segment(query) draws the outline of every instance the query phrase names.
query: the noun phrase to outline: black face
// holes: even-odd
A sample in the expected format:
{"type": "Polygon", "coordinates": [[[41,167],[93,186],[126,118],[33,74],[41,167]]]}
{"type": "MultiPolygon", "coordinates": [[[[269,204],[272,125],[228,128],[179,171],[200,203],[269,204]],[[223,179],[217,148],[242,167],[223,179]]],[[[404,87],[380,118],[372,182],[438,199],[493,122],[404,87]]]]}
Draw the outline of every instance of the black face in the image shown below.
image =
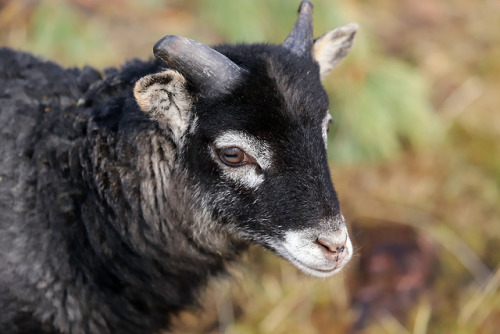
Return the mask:
{"type": "Polygon", "coordinates": [[[190,171],[196,171],[192,178],[208,197],[214,216],[219,223],[235,226],[240,236],[272,249],[269,238],[282,239],[287,231],[314,228],[321,222],[340,215],[338,201],[330,178],[323,135],[328,109],[328,98],[320,82],[318,65],[311,59],[296,57],[280,46],[254,45],[239,48],[222,47],[218,49],[247,71],[240,85],[231,94],[215,99],[205,99],[201,96],[196,104],[197,130],[188,141],[186,153],[190,171]],[[249,54],[253,54],[251,59],[244,58],[249,54]],[[241,141],[239,135],[245,135],[241,141]]]}
{"type": "Polygon", "coordinates": [[[201,240],[213,251],[218,249],[213,240],[234,240],[231,236],[260,244],[272,250],[312,276],[326,277],[335,274],[347,263],[352,255],[352,247],[330,178],[326,156],[326,133],[329,119],[328,100],[320,81],[349,52],[357,27],[353,23],[330,31],[313,41],[312,36],[312,4],[305,0],[300,7],[298,20],[283,45],[245,45],[210,47],[186,38],[175,36],[166,36],[155,45],[155,55],[169,67],[163,71],[141,78],[134,87],[134,94],[141,109],[163,124],[176,148],[177,161],[182,174],[182,187],[185,191],[183,200],[188,200],[192,211],[183,221],[201,232],[212,232],[212,240],[201,240]]]}

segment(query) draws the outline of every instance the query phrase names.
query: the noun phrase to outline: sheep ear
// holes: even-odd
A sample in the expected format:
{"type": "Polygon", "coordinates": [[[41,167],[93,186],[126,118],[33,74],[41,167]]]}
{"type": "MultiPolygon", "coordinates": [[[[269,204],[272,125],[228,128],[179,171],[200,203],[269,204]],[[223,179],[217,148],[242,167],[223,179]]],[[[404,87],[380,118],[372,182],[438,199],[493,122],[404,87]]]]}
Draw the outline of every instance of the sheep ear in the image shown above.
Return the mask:
{"type": "Polygon", "coordinates": [[[137,102],[142,111],[143,111],[164,125],[172,131],[175,141],[179,142],[188,129],[192,118],[191,108],[192,104],[192,97],[187,88],[187,84],[185,78],[178,72],[170,69],[165,71],[145,76],[136,82],[134,89],[134,95],[137,102]]]}
{"type": "Polygon", "coordinates": [[[358,24],[348,24],[330,31],[314,41],[313,52],[313,56],[320,67],[320,76],[322,80],[347,54],[353,44],[353,40],[356,34],[358,28],[358,24]]]}

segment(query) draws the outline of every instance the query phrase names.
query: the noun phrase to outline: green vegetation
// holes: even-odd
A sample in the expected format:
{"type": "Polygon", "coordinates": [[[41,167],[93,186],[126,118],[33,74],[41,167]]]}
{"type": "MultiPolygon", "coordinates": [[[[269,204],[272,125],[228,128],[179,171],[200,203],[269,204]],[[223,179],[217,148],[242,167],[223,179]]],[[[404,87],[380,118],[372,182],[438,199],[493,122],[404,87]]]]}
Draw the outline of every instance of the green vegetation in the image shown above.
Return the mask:
{"type": "MultiPolygon", "coordinates": [[[[370,324],[364,333],[496,333],[500,324],[500,101],[500,36],[499,5],[495,2],[459,0],[453,2],[384,0],[380,1],[339,1],[315,0],[315,30],[319,35],[336,26],[351,22],[360,23],[360,32],[353,51],[324,83],[329,93],[335,125],[330,133],[329,153],[335,182],[346,218],[350,221],[369,218],[373,223],[385,221],[414,226],[423,235],[431,237],[438,245],[440,262],[430,291],[419,298],[405,324],[388,315],[370,324]]],[[[41,2],[11,0],[0,3],[0,44],[27,50],[70,66],[91,65],[100,68],[117,65],[132,57],[149,58],[153,44],[165,34],[185,35],[207,43],[268,41],[279,43],[285,38],[295,19],[298,0],[186,1],[149,0],[145,2],[77,0],[41,2]]],[[[183,315],[178,322],[182,333],[345,333],[356,315],[350,304],[348,283],[356,265],[351,266],[352,273],[326,280],[309,279],[270,253],[252,248],[245,265],[235,267],[234,280],[214,283],[204,299],[205,310],[183,315]]]]}

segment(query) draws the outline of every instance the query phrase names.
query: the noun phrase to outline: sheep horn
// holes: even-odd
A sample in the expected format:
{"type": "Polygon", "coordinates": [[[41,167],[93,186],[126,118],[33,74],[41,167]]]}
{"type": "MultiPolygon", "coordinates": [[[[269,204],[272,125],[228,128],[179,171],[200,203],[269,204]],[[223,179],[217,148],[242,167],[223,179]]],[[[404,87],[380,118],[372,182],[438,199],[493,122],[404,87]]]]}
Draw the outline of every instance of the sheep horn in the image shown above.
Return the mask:
{"type": "Polygon", "coordinates": [[[222,54],[206,45],[194,40],[183,37],[169,35],[163,38],[155,44],[153,50],[155,57],[161,60],[169,67],[178,71],[185,76],[188,82],[201,94],[208,97],[215,97],[231,91],[239,80],[244,70],[222,54]]]}
{"type": "Polygon", "coordinates": [[[299,56],[311,56],[313,43],[313,37],[312,14],[313,4],[309,1],[305,0],[300,3],[297,19],[290,33],[282,45],[293,53],[299,56]]]}

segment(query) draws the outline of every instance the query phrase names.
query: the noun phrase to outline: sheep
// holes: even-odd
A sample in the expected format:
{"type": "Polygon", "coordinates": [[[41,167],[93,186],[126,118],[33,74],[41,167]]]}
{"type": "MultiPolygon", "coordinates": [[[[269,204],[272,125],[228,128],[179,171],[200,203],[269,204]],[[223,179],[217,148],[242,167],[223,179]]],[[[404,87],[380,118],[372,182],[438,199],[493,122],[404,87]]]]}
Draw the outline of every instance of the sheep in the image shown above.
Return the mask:
{"type": "Polygon", "coordinates": [[[282,45],[251,44],[208,46],[185,37],[165,36],[153,48],[155,59],[129,61],[119,69],[108,69],[103,76],[93,68],[65,69],[52,62],[6,48],[0,48],[0,157],[0,333],[153,333],[169,329],[172,317],[196,301],[196,297],[209,278],[218,275],[252,243],[272,251],[311,276],[328,277],[340,271],[351,258],[353,249],[331,179],[326,156],[326,138],[330,117],[328,97],[320,82],[345,56],[351,47],[357,28],[354,24],[342,26],[314,40],[312,33],[312,3],[302,1],[297,21],[282,45]]]}

